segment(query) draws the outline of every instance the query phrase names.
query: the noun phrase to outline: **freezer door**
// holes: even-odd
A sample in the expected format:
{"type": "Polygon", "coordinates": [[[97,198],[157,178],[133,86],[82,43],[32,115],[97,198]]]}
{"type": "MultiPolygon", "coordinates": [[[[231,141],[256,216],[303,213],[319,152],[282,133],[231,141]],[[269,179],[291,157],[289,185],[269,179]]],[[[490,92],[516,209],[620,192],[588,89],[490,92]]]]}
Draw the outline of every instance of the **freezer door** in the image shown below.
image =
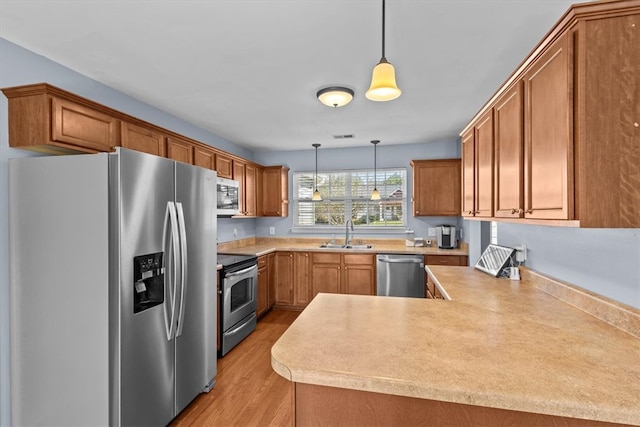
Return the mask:
{"type": "Polygon", "coordinates": [[[184,217],[184,228],[186,232],[186,255],[184,259],[186,266],[185,286],[178,293],[179,307],[178,321],[176,329],[176,409],[179,414],[203,389],[215,377],[217,368],[216,341],[217,316],[216,309],[216,223],[216,173],[210,170],[176,162],[176,203],[179,216],[184,217]]]}
{"type": "Polygon", "coordinates": [[[119,154],[113,155],[110,160],[111,200],[110,209],[113,256],[117,261],[111,265],[116,269],[111,276],[116,281],[110,285],[119,291],[114,297],[111,328],[113,386],[112,425],[167,425],[175,415],[174,408],[174,387],[175,341],[168,338],[166,318],[171,318],[171,283],[169,279],[177,272],[172,268],[174,256],[169,220],[165,221],[175,196],[174,175],[174,162],[167,159],[119,148],[119,154]],[[164,300],[160,303],[144,305],[140,309],[140,300],[136,301],[136,294],[156,288],[154,298],[164,300]],[[162,262],[165,266],[164,271],[153,266],[152,262],[162,262]],[[146,285],[139,280],[141,276],[147,279],[146,285]],[[163,245],[163,234],[167,241],[163,245]],[[156,254],[162,254],[161,261],[156,254]]]}

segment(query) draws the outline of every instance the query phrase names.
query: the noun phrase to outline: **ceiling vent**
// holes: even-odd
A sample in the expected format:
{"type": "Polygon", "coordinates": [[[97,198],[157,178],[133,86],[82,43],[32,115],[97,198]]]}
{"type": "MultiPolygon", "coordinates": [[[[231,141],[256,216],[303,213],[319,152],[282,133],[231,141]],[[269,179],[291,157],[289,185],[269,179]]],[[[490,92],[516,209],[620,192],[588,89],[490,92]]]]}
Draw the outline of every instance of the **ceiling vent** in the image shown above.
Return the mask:
{"type": "Polygon", "coordinates": [[[356,136],[353,134],[346,134],[342,135],[333,135],[333,138],[337,140],[342,139],[352,139],[356,136]]]}

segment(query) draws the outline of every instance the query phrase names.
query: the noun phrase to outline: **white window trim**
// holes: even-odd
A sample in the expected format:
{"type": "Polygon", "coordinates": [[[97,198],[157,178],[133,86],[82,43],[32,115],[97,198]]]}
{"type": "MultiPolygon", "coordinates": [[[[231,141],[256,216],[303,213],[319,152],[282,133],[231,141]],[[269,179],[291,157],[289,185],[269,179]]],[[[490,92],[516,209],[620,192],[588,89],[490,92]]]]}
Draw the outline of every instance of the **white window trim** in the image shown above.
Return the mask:
{"type": "MultiPolygon", "coordinates": [[[[383,168],[377,168],[378,174],[380,171],[399,170],[404,171],[404,177],[402,189],[403,194],[402,203],[404,216],[402,225],[391,226],[354,225],[354,233],[369,234],[394,234],[403,233],[408,225],[408,220],[407,216],[408,212],[409,204],[407,192],[408,188],[408,171],[406,167],[387,167],[383,168]]],[[[293,233],[315,234],[340,233],[345,233],[345,225],[335,226],[320,225],[314,226],[294,226],[289,230],[293,233]]],[[[291,204],[292,208],[293,224],[297,222],[297,205],[300,201],[307,202],[311,199],[299,199],[296,197],[298,193],[296,184],[295,174],[308,174],[315,175],[315,170],[310,171],[293,171],[292,181],[294,185],[291,204]]],[[[366,173],[373,172],[373,168],[363,168],[361,169],[329,170],[319,170],[317,174],[346,173],[362,172],[366,173]]],[[[348,210],[353,198],[345,199],[345,210],[348,210]]]]}

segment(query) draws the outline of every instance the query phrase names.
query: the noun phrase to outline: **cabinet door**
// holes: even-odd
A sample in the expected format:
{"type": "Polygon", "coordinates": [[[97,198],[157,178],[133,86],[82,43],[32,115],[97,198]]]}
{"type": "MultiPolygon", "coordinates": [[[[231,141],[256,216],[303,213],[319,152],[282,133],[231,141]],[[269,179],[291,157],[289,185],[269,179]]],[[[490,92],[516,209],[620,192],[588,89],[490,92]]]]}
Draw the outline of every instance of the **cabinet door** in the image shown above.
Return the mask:
{"type": "Polygon", "coordinates": [[[118,139],[117,128],[118,122],[116,118],[84,106],[78,105],[72,102],[53,97],[51,101],[52,109],[52,141],[67,143],[80,147],[85,147],[95,151],[109,152],[117,145],[118,139]]]}
{"type": "Polygon", "coordinates": [[[230,179],[233,179],[233,163],[231,158],[225,155],[220,153],[216,153],[215,158],[215,169],[219,177],[230,179]]]}
{"type": "Polygon", "coordinates": [[[462,138],[462,216],[471,217],[475,215],[475,135],[474,128],[471,128],[462,138]]]}
{"type": "Polygon", "coordinates": [[[167,137],[167,158],[189,164],[193,164],[193,145],[187,141],[180,139],[172,137],[167,137]]]}
{"type": "Polygon", "coordinates": [[[245,171],[246,163],[238,160],[233,160],[233,177],[232,179],[239,182],[239,209],[240,215],[246,215],[245,189],[245,171]]]}
{"type": "Polygon", "coordinates": [[[525,119],[524,188],[524,199],[525,218],[546,219],[571,219],[573,215],[573,160],[572,125],[573,121],[572,72],[569,50],[569,39],[566,33],[546,51],[524,75],[525,95],[524,115],[525,119]]]}
{"type": "Polygon", "coordinates": [[[438,160],[415,160],[411,161],[413,181],[413,212],[414,216],[460,216],[461,184],[461,168],[459,159],[440,159],[438,160]]]}
{"type": "Polygon", "coordinates": [[[165,151],[166,145],[165,136],[161,133],[153,129],[140,126],[125,122],[121,122],[121,141],[122,147],[159,156],[165,157],[166,149],[165,151]]]}
{"type": "Polygon", "coordinates": [[[372,254],[359,254],[345,253],[342,255],[343,261],[343,276],[341,292],[346,294],[375,295],[375,256],[372,254]]]}
{"type": "Polygon", "coordinates": [[[280,166],[264,167],[262,174],[262,190],[263,216],[288,217],[288,168],[280,166]]]}
{"type": "Polygon", "coordinates": [[[310,280],[309,279],[310,264],[309,253],[305,252],[294,252],[294,305],[301,306],[305,306],[310,302],[311,298],[310,280]]]}
{"type": "Polygon", "coordinates": [[[274,304],[293,305],[293,284],[294,280],[293,269],[293,252],[276,252],[274,256],[275,275],[274,286],[275,291],[274,304]]]}
{"type": "Polygon", "coordinates": [[[524,214],[523,193],[524,182],[523,165],[523,100],[521,83],[518,83],[499,98],[494,109],[495,131],[495,184],[494,188],[495,208],[495,217],[521,218],[524,214]]]}
{"type": "Polygon", "coordinates": [[[276,282],[275,277],[275,253],[271,253],[267,255],[268,280],[269,284],[268,301],[268,305],[270,309],[275,303],[275,294],[276,296],[275,287],[276,282]]]}
{"type": "Polygon", "coordinates": [[[204,148],[196,146],[194,149],[194,156],[193,163],[194,165],[213,170],[215,170],[215,154],[212,150],[208,150],[204,148]]]}
{"type": "Polygon", "coordinates": [[[245,193],[244,191],[245,199],[244,197],[245,214],[248,216],[257,216],[257,169],[254,165],[247,163],[245,167],[245,178],[244,185],[245,193]]]}
{"type": "Polygon", "coordinates": [[[268,303],[268,271],[266,267],[258,269],[257,297],[257,302],[256,315],[259,317],[269,309],[268,303]]]}
{"type": "Polygon", "coordinates": [[[312,293],[311,297],[312,299],[319,293],[340,293],[340,284],[341,268],[340,264],[324,264],[314,263],[312,266],[312,293]]]}
{"type": "Polygon", "coordinates": [[[476,203],[475,217],[493,217],[493,159],[494,151],[493,142],[494,138],[493,129],[493,111],[489,110],[480,118],[475,128],[475,157],[476,161],[475,168],[476,181],[475,192],[476,203]]]}

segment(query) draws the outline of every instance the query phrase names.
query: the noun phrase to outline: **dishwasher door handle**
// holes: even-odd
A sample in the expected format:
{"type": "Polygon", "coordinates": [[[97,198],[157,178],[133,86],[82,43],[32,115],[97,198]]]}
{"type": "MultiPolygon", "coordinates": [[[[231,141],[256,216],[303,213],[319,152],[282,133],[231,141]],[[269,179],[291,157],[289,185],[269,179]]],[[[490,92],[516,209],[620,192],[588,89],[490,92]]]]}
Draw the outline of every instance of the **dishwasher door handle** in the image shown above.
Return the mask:
{"type": "Polygon", "coordinates": [[[410,263],[421,264],[425,261],[418,259],[391,259],[379,258],[378,260],[379,262],[394,263],[410,263]]]}

